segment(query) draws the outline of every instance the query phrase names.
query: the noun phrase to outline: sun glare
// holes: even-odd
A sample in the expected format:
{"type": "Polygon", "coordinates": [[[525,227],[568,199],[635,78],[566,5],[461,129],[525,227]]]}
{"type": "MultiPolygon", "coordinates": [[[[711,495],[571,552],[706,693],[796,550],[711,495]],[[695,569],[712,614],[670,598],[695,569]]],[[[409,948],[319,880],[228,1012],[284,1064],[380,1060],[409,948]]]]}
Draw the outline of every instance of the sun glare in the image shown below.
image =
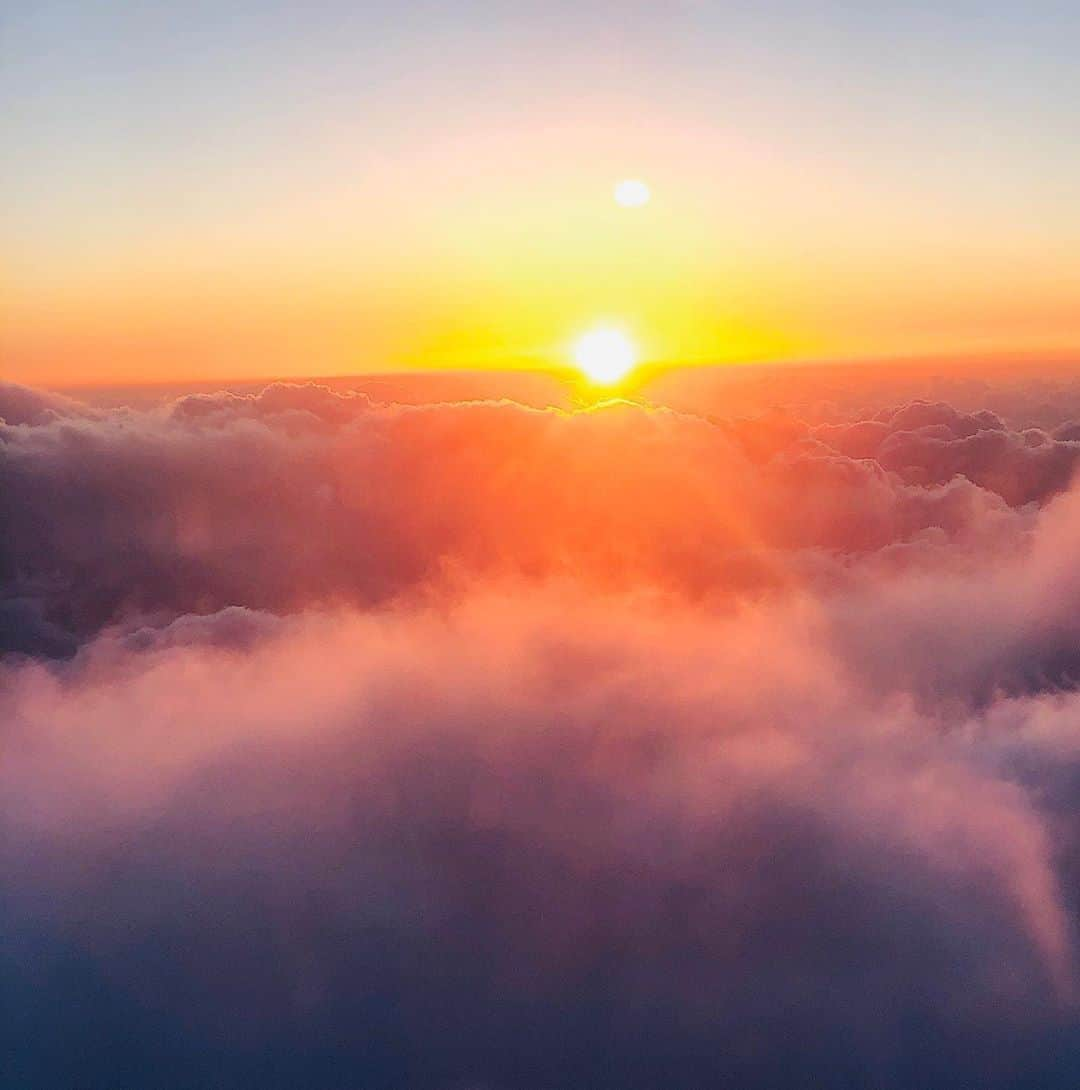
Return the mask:
{"type": "Polygon", "coordinates": [[[637,350],[632,340],[619,330],[610,328],[599,328],[582,335],[575,345],[573,354],[575,362],[585,376],[593,383],[599,385],[612,385],[618,382],[630,372],[637,362],[637,350]]]}

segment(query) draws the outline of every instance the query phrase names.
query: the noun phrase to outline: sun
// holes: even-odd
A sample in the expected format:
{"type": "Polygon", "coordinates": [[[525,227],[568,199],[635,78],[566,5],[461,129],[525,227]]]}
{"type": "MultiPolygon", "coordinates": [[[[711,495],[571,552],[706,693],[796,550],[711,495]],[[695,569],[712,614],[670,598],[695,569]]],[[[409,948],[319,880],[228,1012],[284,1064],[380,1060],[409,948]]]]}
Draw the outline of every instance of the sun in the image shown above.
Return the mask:
{"type": "Polygon", "coordinates": [[[637,362],[638,354],[636,346],[626,334],[614,328],[600,327],[583,334],[574,345],[573,358],[584,375],[594,384],[609,386],[619,382],[631,371],[637,362]]]}

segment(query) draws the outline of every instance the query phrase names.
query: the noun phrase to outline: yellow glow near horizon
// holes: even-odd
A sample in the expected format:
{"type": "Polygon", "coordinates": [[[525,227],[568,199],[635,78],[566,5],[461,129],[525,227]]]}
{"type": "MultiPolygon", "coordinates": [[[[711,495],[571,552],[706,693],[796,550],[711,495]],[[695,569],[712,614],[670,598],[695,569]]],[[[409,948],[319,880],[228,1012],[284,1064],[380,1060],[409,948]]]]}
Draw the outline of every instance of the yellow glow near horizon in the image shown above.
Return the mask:
{"type": "Polygon", "coordinates": [[[616,203],[625,208],[634,208],[643,206],[648,203],[651,198],[651,190],[645,182],[636,178],[628,178],[620,181],[615,185],[614,196],[616,203]]]}
{"type": "MultiPolygon", "coordinates": [[[[810,190],[773,177],[771,162],[744,161],[740,184],[728,191],[700,157],[710,130],[646,128],[590,159],[606,129],[582,129],[479,130],[432,147],[423,161],[383,159],[365,169],[363,201],[352,183],[288,206],[252,204],[251,213],[188,221],[167,215],[136,230],[119,210],[102,209],[90,246],[67,246],[77,232],[18,257],[19,276],[6,283],[2,378],[45,385],[253,379],[424,369],[492,369],[575,365],[572,338],[607,320],[632,317],[642,359],[667,365],[775,360],[916,356],[965,357],[986,351],[1073,356],[1080,339],[1074,285],[1066,266],[1048,258],[1038,233],[975,243],[957,233],[930,246],[918,223],[884,213],[875,191],[825,173],[846,210],[844,218],[820,217],[800,203],[810,190]],[[644,206],[618,203],[615,187],[629,181],[627,163],[646,163],[654,197],[644,206]],[[408,177],[446,177],[447,185],[414,190],[408,177]],[[509,180],[488,164],[515,164],[509,180]]],[[[724,148],[737,159],[750,153],[736,144],[724,148]]]]}
{"type": "Polygon", "coordinates": [[[575,344],[573,354],[575,362],[585,376],[594,384],[609,386],[619,382],[632,370],[638,360],[638,351],[632,340],[626,334],[616,329],[601,326],[581,336],[575,344]]]}

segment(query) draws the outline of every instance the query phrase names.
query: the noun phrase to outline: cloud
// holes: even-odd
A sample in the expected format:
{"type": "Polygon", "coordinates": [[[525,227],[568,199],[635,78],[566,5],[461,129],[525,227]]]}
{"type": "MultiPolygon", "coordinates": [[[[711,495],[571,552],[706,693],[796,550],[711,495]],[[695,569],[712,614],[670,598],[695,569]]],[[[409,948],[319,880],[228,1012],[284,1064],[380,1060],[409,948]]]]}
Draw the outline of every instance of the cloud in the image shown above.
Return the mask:
{"type": "Polygon", "coordinates": [[[497,1088],[710,1086],[1071,1087],[1080,1043],[1076,970],[1080,681],[1080,491],[1070,485],[1071,433],[1015,428],[1000,415],[919,401],[824,426],[787,411],[729,420],[623,403],[572,414],[498,402],[385,405],[315,387],[279,385],[255,395],[196,395],[159,408],[39,415],[0,428],[0,516],[5,522],[0,636],[18,653],[0,661],[1,1034],[15,1085],[497,1088]]]}
{"type": "Polygon", "coordinates": [[[56,393],[47,392],[13,383],[0,381],[0,421],[13,425],[41,425],[65,417],[85,417],[95,415],[91,409],[75,400],[56,393]]]}
{"type": "MultiPolygon", "coordinates": [[[[205,395],[184,398],[164,411],[115,410],[99,419],[49,419],[36,426],[0,426],[0,514],[11,529],[1,547],[0,568],[11,596],[40,596],[46,617],[80,639],[127,615],[210,611],[236,605],[283,611],[340,599],[367,604],[426,591],[457,576],[574,576],[599,586],[645,585],[681,594],[724,596],[790,583],[825,556],[852,557],[940,530],[949,540],[980,537],[1011,514],[999,493],[943,470],[934,481],[908,481],[878,462],[830,448],[798,421],[776,428],[714,423],[699,417],[627,404],[577,414],[529,409],[506,401],[385,407],[316,387],[273,386],[257,396],[205,395]],[[764,448],[752,435],[772,435],[764,448]]],[[[1061,458],[1036,472],[1045,495],[1064,472],[1061,458]]]]}
{"type": "Polygon", "coordinates": [[[1037,427],[1010,431],[996,414],[986,411],[964,413],[942,403],[914,402],[896,411],[879,414],[878,418],[850,423],[820,425],[811,433],[821,442],[850,457],[872,459],[910,484],[943,484],[960,476],[1003,497],[1011,506],[1043,501],[1063,490],[1070,483],[1080,459],[1080,443],[1073,436],[1072,425],[1060,425],[1052,435],[1037,427]]]}
{"type": "MultiPolygon", "coordinates": [[[[8,676],[3,803],[9,888],[4,925],[19,956],[10,986],[49,1003],[36,1025],[81,1040],[82,1002],[100,1004],[89,1022],[104,1054],[82,1085],[106,1084],[133,1034],[142,1047],[173,1034],[183,1082],[204,1082],[219,1062],[235,1078],[251,1078],[248,1056],[282,1047],[327,1073],[336,1064],[383,1072],[386,1085],[399,1083],[418,1061],[420,1081],[471,1077],[503,1085],[655,1085],[672,1063],[686,1086],[723,1076],[747,1085],[769,1085],[798,1054],[809,1078],[839,1081],[847,1068],[886,1072],[900,1048],[917,1074],[944,1065],[992,1077],[963,1052],[966,1034],[1020,1033],[1016,1063],[1067,1008],[1072,986],[1069,933],[1048,833],[1030,796],[981,761],[979,740],[957,746],[934,717],[865,702],[826,652],[806,649],[816,622],[751,613],[718,619],[552,590],[475,597],[455,611],[297,617],[245,650],[223,649],[208,619],[203,642],[169,640],[136,650],[103,637],[59,673],[25,664],[8,676]],[[933,1043],[903,1041],[916,1025],[933,1043]]],[[[31,1034],[17,1050],[27,1068],[66,1078],[68,1061],[31,1034]]]]}

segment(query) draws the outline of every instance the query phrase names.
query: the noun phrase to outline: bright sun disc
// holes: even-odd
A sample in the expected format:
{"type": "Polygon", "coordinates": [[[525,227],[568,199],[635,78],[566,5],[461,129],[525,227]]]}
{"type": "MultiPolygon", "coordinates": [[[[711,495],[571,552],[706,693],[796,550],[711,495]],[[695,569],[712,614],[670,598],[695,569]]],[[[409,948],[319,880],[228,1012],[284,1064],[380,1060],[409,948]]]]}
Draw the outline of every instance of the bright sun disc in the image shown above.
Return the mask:
{"type": "Polygon", "coordinates": [[[576,364],[590,381],[599,385],[612,385],[622,379],[634,366],[637,360],[637,351],[634,344],[624,333],[614,329],[597,329],[583,335],[576,343],[573,354],[576,364]]]}
{"type": "Polygon", "coordinates": [[[614,196],[616,203],[625,208],[634,208],[643,206],[649,202],[651,195],[649,187],[645,182],[639,179],[624,179],[617,183],[614,190],[614,196]]]}

